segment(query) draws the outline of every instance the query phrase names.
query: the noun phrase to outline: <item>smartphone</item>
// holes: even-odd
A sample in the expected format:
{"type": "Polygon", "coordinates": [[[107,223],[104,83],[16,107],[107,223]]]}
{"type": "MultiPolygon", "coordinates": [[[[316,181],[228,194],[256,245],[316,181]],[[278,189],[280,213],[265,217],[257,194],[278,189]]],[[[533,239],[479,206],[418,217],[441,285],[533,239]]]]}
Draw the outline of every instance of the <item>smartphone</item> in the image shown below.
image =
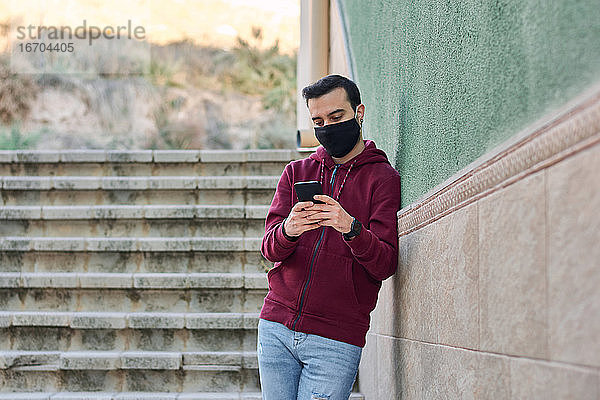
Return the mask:
{"type": "Polygon", "coordinates": [[[311,201],[317,204],[324,204],[324,201],[314,200],[313,196],[318,194],[322,194],[322,188],[320,182],[316,181],[304,181],[294,183],[294,187],[299,201],[301,202],[306,201],[311,201]]]}

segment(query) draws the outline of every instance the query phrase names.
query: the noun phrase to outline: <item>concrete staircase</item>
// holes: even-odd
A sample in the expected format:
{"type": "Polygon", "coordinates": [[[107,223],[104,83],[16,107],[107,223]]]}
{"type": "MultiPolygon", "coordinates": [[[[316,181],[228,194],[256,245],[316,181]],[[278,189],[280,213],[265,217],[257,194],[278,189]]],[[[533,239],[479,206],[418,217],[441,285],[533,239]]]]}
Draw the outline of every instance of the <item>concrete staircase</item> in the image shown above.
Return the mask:
{"type": "MultiPolygon", "coordinates": [[[[259,252],[266,212],[282,169],[290,160],[307,156],[292,150],[274,151],[69,151],[58,152],[0,151],[1,190],[0,195],[0,399],[261,399],[256,352],[256,329],[260,308],[267,290],[266,271],[272,266],[259,252]]],[[[351,399],[363,399],[356,392],[351,399]]]]}

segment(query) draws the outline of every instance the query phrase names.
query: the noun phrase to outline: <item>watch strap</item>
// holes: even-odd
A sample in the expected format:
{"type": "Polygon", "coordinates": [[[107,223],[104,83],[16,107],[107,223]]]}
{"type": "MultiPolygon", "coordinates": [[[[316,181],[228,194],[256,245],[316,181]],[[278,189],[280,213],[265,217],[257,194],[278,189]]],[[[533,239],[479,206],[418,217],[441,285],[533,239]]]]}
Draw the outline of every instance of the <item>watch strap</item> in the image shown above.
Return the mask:
{"type": "Polygon", "coordinates": [[[355,218],[353,218],[353,219],[350,232],[344,233],[343,232],[343,237],[345,240],[349,240],[356,236],[360,234],[362,228],[362,224],[355,218]]]}

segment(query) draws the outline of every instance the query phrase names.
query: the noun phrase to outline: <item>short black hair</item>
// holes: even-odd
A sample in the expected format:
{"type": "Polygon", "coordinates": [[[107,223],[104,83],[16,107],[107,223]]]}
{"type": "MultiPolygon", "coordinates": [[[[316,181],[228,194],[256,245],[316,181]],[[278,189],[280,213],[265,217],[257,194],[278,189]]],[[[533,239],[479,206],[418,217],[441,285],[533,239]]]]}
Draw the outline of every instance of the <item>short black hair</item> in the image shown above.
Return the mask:
{"type": "Polygon", "coordinates": [[[351,80],[343,76],[335,74],[331,74],[323,77],[316,82],[302,89],[302,95],[308,106],[308,100],[322,96],[337,88],[343,88],[345,91],[349,102],[353,110],[356,110],[357,106],[361,104],[360,93],[356,84],[351,80]]]}

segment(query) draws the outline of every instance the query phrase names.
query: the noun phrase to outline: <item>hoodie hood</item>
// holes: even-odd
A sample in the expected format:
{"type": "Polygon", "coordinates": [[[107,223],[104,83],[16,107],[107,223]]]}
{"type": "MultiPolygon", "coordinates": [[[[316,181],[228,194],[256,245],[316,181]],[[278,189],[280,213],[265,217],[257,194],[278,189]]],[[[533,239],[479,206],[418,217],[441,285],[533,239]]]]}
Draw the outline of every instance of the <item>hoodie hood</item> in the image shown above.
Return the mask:
{"type": "MultiPolygon", "coordinates": [[[[370,140],[364,140],[365,148],[360,154],[343,164],[340,164],[340,168],[347,169],[353,163],[355,168],[365,164],[376,163],[385,163],[390,164],[385,152],[377,148],[374,142],[370,140]]],[[[333,159],[326,151],[323,146],[319,146],[315,152],[311,154],[309,158],[325,165],[329,169],[333,169],[336,165],[333,159]]]]}
{"type": "Polygon", "coordinates": [[[370,140],[364,140],[365,149],[358,155],[343,164],[336,164],[333,159],[322,146],[318,147],[317,151],[310,155],[309,159],[316,161],[320,164],[319,182],[323,185],[325,184],[324,179],[326,175],[324,172],[325,166],[329,170],[333,170],[329,183],[333,185],[333,176],[335,176],[338,168],[345,171],[343,174],[343,178],[340,188],[334,196],[334,188],[331,187],[330,196],[336,200],[339,200],[345,184],[352,171],[356,171],[366,164],[384,163],[391,166],[385,153],[381,150],[376,148],[375,143],[370,140]]]}

